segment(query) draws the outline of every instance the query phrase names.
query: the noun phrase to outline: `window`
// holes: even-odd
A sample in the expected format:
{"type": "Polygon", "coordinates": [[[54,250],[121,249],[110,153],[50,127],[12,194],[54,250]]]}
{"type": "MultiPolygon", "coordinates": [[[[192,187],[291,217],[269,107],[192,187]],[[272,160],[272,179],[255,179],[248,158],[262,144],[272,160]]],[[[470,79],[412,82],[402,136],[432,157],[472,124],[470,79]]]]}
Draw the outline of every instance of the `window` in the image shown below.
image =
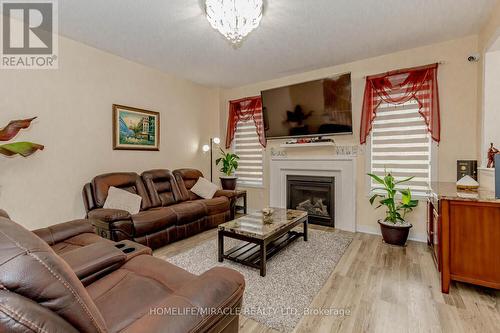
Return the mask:
{"type": "MultiPolygon", "coordinates": [[[[397,105],[384,103],[379,106],[373,124],[371,136],[371,172],[382,177],[385,169],[391,172],[396,179],[402,179],[414,176],[412,181],[403,184],[398,188],[411,188],[413,196],[427,196],[431,175],[431,158],[432,142],[424,118],[420,115],[418,102],[413,99],[403,104],[397,105]]],[[[376,186],[372,179],[371,188],[376,186]]]]}
{"type": "Polygon", "coordinates": [[[238,178],[239,186],[258,187],[263,185],[263,149],[259,141],[255,124],[253,119],[248,121],[239,121],[237,125],[233,147],[234,153],[240,157],[239,163],[239,167],[235,174],[238,178]]]}

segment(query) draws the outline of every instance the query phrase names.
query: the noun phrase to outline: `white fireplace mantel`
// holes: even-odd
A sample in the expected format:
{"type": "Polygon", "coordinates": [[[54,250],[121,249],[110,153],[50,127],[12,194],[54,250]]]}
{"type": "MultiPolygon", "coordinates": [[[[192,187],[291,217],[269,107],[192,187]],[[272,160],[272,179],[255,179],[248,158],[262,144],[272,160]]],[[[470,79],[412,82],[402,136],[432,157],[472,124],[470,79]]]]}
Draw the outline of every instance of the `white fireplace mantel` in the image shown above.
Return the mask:
{"type": "Polygon", "coordinates": [[[351,156],[295,156],[293,157],[273,157],[270,162],[270,202],[271,206],[285,208],[287,204],[287,175],[308,176],[320,176],[335,177],[335,228],[352,232],[356,232],[356,164],[355,157],[351,156]]]}

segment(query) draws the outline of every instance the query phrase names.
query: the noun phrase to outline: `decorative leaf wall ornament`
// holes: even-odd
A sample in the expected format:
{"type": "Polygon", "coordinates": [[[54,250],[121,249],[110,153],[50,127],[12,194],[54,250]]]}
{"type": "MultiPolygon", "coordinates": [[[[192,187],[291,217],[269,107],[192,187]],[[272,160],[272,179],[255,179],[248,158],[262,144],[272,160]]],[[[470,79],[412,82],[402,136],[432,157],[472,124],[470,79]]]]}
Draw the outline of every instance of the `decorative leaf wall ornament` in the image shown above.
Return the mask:
{"type": "Polygon", "coordinates": [[[30,142],[16,142],[10,144],[0,145],[0,153],[7,156],[12,156],[18,154],[24,157],[28,157],[34,153],[38,150],[43,150],[45,146],[30,142]]]}
{"type": "Polygon", "coordinates": [[[21,120],[16,120],[9,122],[9,124],[4,128],[0,130],[0,141],[8,141],[14,138],[18,133],[21,129],[25,129],[29,127],[32,121],[38,117],[33,117],[33,118],[21,120]]]}
{"type": "MultiPolygon", "coordinates": [[[[7,144],[0,145],[0,154],[7,156],[22,155],[20,156],[27,157],[39,150],[43,150],[44,146],[36,143],[28,142],[16,142],[7,144]]],[[[7,126],[0,130],[0,141],[8,141],[14,138],[18,134],[21,129],[25,129],[29,127],[31,123],[36,117],[27,119],[10,121],[7,126]]]]}

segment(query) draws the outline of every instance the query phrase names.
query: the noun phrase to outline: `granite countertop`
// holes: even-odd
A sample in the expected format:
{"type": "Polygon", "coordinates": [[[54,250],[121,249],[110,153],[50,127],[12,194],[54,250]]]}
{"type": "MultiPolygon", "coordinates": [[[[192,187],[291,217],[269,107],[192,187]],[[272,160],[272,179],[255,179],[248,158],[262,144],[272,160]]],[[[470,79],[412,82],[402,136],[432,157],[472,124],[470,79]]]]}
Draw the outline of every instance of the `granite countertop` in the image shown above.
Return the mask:
{"type": "Polygon", "coordinates": [[[458,190],[455,182],[431,182],[431,194],[434,198],[441,199],[449,200],[472,201],[493,202],[500,203],[500,199],[496,199],[493,191],[480,188],[476,191],[470,191],[458,190]]]}

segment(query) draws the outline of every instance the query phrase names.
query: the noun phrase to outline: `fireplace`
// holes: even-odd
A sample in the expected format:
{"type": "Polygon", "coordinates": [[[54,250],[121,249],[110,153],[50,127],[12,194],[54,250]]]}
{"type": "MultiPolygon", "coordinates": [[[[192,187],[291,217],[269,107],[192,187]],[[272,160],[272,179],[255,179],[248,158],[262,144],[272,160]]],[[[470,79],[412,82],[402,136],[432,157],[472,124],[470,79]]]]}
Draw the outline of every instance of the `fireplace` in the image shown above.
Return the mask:
{"type": "Polygon", "coordinates": [[[309,176],[305,176],[287,175],[287,208],[307,211],[309,215],[309,223],[311,223],[334,227],[334,223],[335,181],[335,177],[309,176]]]}

